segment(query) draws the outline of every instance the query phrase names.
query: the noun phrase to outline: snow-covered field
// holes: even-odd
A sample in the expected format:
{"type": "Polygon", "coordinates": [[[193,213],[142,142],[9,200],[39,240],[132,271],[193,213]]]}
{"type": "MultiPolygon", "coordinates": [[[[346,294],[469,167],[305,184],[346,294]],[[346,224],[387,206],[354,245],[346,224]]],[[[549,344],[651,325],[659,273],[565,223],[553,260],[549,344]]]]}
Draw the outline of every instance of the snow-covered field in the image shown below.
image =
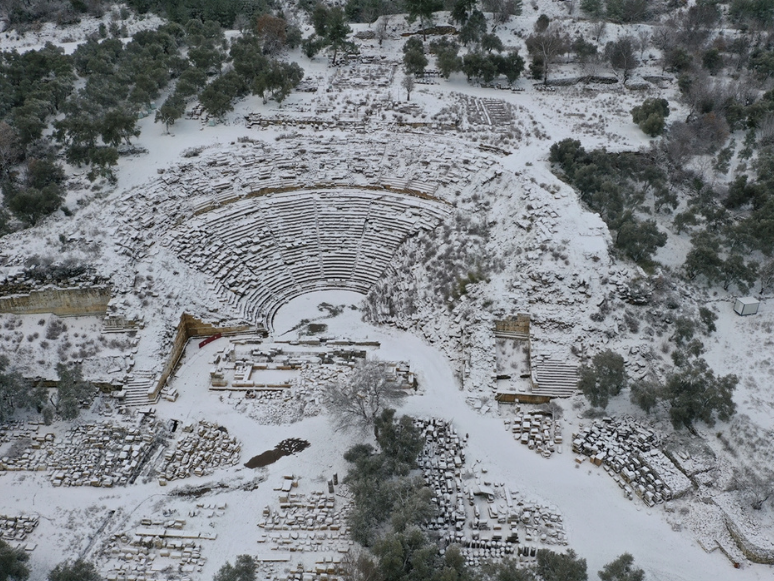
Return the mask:
{"type": "MultiPolygon", "coordinates": [[[[82,360],[88,380],[129,382],[138,371],[154,376],[164,368],[181,313],[215,323],[265,325],[272,335],[262,343],[303,340],[309,323],[324,325],[324,339],[368,343],[367,357],[410,364],[420,389],[406,398],[400,413],[450,420],[458,434],[467,434],[467,468],[477,481],[489,481],[562,515],[569,547],[588,560],[591,575],[623,552],[630,552],[649,580],[768,579],[772,566],[750,563],[733,543],[723,522],[724,489],[735,463],[722,440],[747,429],[769,442],[774,423],[771,301],[764,296],[758,316],[741,318],[734,314],[732,293],[673,286],[682,313],[706,305],[718,315],[716,333],[705,340],[708,361],[717,374],[737,373],[737,419],[699,429],[699,437],[675,436],[663,408],[648,417],[628,402],[628,392],[610,402],[609,415],[631,415],[687,448],[700,437],[718,458],[710,473],[687,497],[649,507],[636,496],[630,501],[602,467],[576,461],[571,437],[591,421],[581,417],[585,402],[580,396],[559,400],[563,441],[548,459],[520,444],[503,426],[516,410],[495,400],[497,367],[494,322],[522,312],[531,315],[531,364],[552,360],[578,365],[578,354],[610,348],[625,356],[631,376],[657,375],[671,348],[661,330],[626,331],[621,287],[643,273],[637,266],[617,261],[609,254],[610,236],[600,217],[585,210],[572,189],[553,174],[547,161],[550,144],[571,136],[587,147],[621,151],[647,147],[650,140],[631,122],[630,109],[648,96],[670,98],[676,118],[686,114],[676,102],[676,81],[634,92],[617,85],[571,86],[543,92],[525,77],[517,81],[518,92],[473,86],[460,74],[415,88],[408,109],[399,65],[403,23],[396,17],[392,36],[381,48],[375,40],[359,42],[362,56],[385,54],[389,82],[367,84],[361,79],[368,65],[329,67],[323,55],[311,61],[296,51],[287,57],[300,63],[316,91],[294,93],[280,106],[251,96],[240,101],[222,124],[182,118],[167,132],[149,116],[140,121],[141,136],[133,143],[149,152],[120,158],[117,184],[92,190],[81,170],[72,169],[67,202],[75,216],[51,216],[39,227],[6,236],[0,242],[5,277],[21,272],[29,256],[71,258],[86,262],[111,281],[114,292],[108,314],[142,322],[132,332],[105,336],[98,317],[61,318],[68,328],[42,346],[55,315],[0,315],[0,348],[28,375],[55,379],[54,367],[64,352],[70,360],[82,360]],[[455,216],[466,216],[489,229],[483,248],[497,266],[450,309],[432,292],[433,274],[417,260],[427,239],[445,249],[466,244],[464,229],[455,229],[455,216]],[[301,265],[326,274],[331,243],[319,226],[346,215],[336,233],[359,265],[384,265],[330,284],[303,283],[301,265]],[[367,229],[390,210],[406,224],[399,244],[368,242],[367,229]],[[389,300],[413,297],[412,310],[381,311],[364,295],[375,287],[389,300]],[[270,275],[301,241],[305,252],[281,272],[297,285],[289,291],[270,275]],[[450,114],[462,120],[457,131],[431,125],[450,114]],[[614,309],[601,321],[590,318],[607,299],[614,309]],[[367,218],[357,213],[355,200],[368,200],[367,218]],[[361,228],[355,237],[345,222],[358,220],[361,228]],[[270,123],[249,127],[247,115],[270,123]],[[313,119],[327,122],[320,128],[305,123],[313,119]],[[417,190],[431,197],[414,203],[417,190]],[[266,236],[260,249],[250,241],[266,236]]],[[[150,407],[159,421],[176,421],[170,444],[185,437],[181,427],[204,421],[218,423],[242,444],[240,462],[208,474],[164,483],[146,469],[133,484],[110,488],[52,486],[52,471],[0,471],[0,515],[39,514],[39,524],[22,544],[31,546],[32,579],[41,579],[59,561],[79,556],[93,560],[106,575],[122,564],[141,567],[156,576],[207,579],[239,554],[272,555],[262,527],[264,507],[279,505],[277,486],[292,475],[299,493],[327,492],[327,481],[347,472],[342,453],[362,436],[336,430],[315,389],[295,383],[286,401],[248,400],[243,392],[209,390],[214,359],[233,340],[261,346],[258,334],[219,339],[201,348],[193,338],[167,388],[179,398],[127,409],[103,395],[76,424],[111,422],[135,427],[150,407]],[[184,531],[198,531],[201,559],[178,569],[179,560],[158,550],[151,566],[138,556],[121,560],[113,547],[128,545],[120,536],[176,519],[185,519],[184,531]],[[309,448],[256,470],[242,464],[290,437],[309,441],[309,448]],[[197,494],[176,495],[185,487],[203,487],[197,494]]],[[[50,41],[66,46],[83,38],[99,25],[89,21],[76,31],[43,30],[35,35],[0,34],[0,49],[29,50],[50,41]]],[[[525,15],[497,28],[503,41],[524,50],[521,36],[530,30],[537,13],[525,6],[525,15]]],[[[675,235],[656,258],[666,265],[681,264],[687,238],[675,235]]],[[[766,509],[748,527],[761,545],[774,545],[766,509]]],[[[35,425],[38,434],[54,433],[54,447],[67,441],[68,424],[57,422],[52,426],[35,425]]],[[[25,435],[19,423],[0,442],[2,460],[25,435]]],[[[306,548],[291,559],[312,568],[322,552],[306,548]]],[[[637,73],[661,75],[660,66],[651,58],[637,73]]],[[[348,546],[344,540],[325,539],[331,555],[348,546]]],[[[149,462],[156,469],[164,463],[163,446],[149,462]]],[[[562,64],[553,75],[572,75],[572,64],[562,64]]],[[[755,457],[739,439],[743,462],[755,457]]],[[[619,27],[609,25],[605,40],[617,38],[619,27]]],[[[558,17],[558,3],[540,8],[558,17]]],[[[129,32],[156,23],[148,17],[129,32]]],[[[344,488],[335,502],[346,504],[344,488]]]]}

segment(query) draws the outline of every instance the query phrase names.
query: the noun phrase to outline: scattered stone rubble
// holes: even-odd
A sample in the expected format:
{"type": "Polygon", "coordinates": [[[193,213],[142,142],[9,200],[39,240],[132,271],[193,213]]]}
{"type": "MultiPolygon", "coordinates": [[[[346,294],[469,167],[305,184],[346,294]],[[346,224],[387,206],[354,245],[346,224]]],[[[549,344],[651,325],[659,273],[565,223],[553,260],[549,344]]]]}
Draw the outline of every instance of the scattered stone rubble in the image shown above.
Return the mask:
{"type": "MultiPolygon", "coordinates": [[[[202,554],[207,542],[217,540],[217,533],[189,529],[187,519],[173,518],[162,519],[154,518],[142,518],[140,526],[132,530],[112,535],[103,548],[102,555],[106,560],[103,569],[107,570],[106,581],[159,581],[169,579],[171,574],[180,574],[187,576],[201,572],[206,560],[202,554]]],[[[213,504],[198,503],[195,510],[189,511],[188,517],[222,517],[227,507],[225,503],[213,504]]]]}
{"type": "Polygon", "coordinates": [[[33,439],[38,436],[39,426],[43,424],[34,420],[25,421],[19,420],[13,420],[3,423],[0,427],[0,445],[16,440],[29,439],[33,439]]]}
{"type": "MultiPolygon", "coordinates": [[[[368,350],[378,347],[378,343],[357,343],[325,336],[307,337],[288,343],[263,342],[256,338],[246,339],[240,336],[216,353],[210,361],[210,387],[211,391],[244,393],[244,399],[238,400],[236,407],[261,424],[287,424],[318,415],[322,412],[327,386],[345,379],[357,362],[367,357],[368,350]]],[[[408,362],[387,362],[385,370],[391,379],[404,386],[408,393],[419,386],[408,362]]],[[[233,393],[222,397],[232,399],[233,393]]]]}
{"type": "Polygon", "coordinates": [[[194,476],[200,477],[211,474],[219,468],[237,465],[240,461],[241,443],[234,437],[229,437],[228,432],[224,427],[212,422],[201,421],[197,424],[184,427],[182,431],[191,433],[175,443],[174,448],[166,451],[164,455],[164,463],[160,473],[164,476],[159,478],[159,484],[163,486],[171,481],[194,476]]]}
{"type": "Polygon", "coordinates": [[[35,549],[38,544],[32,543],[23,543],[31,532],[32,533],[39,523],[39,517],[36,515],[22,515],[16,516],[0,515],[0,540],[1,540],[13,547],[31,551],[35,549]]]}
{"type": "Polygon", "coordinates": [[[29,448],[17,457],[0,459],[0,471],[48,471],[51,475],[50,480],[54,486],[84,486],[107,487],[130,484],[138,476],[145,463],[157,446],[157,437],[166,431],[160,422],[152,421],[133,426],[124,426],[111,423],[85,424],[73,427],[62,438],[58,438],[52,433],[34,435],[29,448]]]}
{"type": "Polygon", "coordinates": [[[553,453],[559,450],[563,440],[560,425],[551,412],[535,411],[518,411],[513,419],[504,419],[506,429],[510,429],[515,439],[545,458],[550,458],[553,453]]]}
{"type": "Polygon", "coordinates": [[[335,490],[333,480],[329,485],[329,492],[315,491],[306,494],[294,492],[298,485],[298,479],[289,475],[284,477],[279,486],[275,488],[279,493],[279,507],[266,506],[263,510],[261,519],[258,524],[262,531],[257,541],[273,551],[302,552],[329,552],[342,554],[347,552],[352,543],[349,539],[349,530],[346,524],[346,520],[350,505],[349,501],[330,491],[335,490]]]}
{"type": "Polygon", "coordinates": [[[576,462],[582,463],[587,455],[596,466],[603,466],[621,488],[629,499],[633,499],[635,494],[649,507],[684,495],[694,488],[692,483],[659,448],[661,445],[660,436],[651,429],[640,424],[628,417],[618,419],[608,418],[594,421],[590,427],[583,428],[579,434],[573,434],[573,452],[584,455],[576,458],[576,462]]]}
{"type": "Polygon", "coordinates": [[[275,581],[339,581],[345,579],[342,564],[344,556],[340,554],[323,557],[317,560],[313,567],[306,567],[300,562],[295,566],[287,567],[292,555],[288,553],[270,557],[262,556],[257,556],[258,565],[257,570],[259,579],[275,581]]]}
{"type": "Polygon", "coordinates": [[[521,498],[517,490],[511,490],[502,483],[492,483],[484,468],[473,472],[465,468],[466,459],[464,448],[467,437],[460,437],[448,421],[424,418],[416,420],[416,426],[424,433],[426,444],[418,460],[425,481],[434,493],[433,499],[438,507],[438,517],[426,527],[437,532],[446,544],[459,544],[469,565],[477,565],[488,559],[515,556],[522,558],[536,557],[537,543],[545,545],[567,545],[567,540],[563,529],[562,518],[557,509],[521,498]]]}

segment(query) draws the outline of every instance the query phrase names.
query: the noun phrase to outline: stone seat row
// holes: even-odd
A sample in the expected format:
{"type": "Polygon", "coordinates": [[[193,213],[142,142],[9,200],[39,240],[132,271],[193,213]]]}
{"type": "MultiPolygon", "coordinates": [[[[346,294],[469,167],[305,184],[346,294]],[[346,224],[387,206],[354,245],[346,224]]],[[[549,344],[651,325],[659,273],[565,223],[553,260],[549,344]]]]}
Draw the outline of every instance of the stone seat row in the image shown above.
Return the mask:
{"type": "Polygon", "coordinates": [[[449,210],[441,205],[425,200],[390,194],[363,192],[351,194],[295,192],[242,200],[195,217],[184,231],[180,229],[174,232],[168,246],[180,257],[212,277],[219,297],[251,318],[270,310],[269,305],[320,286],[366,289],[379,278],[400,243],[419,229],[431,229],[449,210]]]}

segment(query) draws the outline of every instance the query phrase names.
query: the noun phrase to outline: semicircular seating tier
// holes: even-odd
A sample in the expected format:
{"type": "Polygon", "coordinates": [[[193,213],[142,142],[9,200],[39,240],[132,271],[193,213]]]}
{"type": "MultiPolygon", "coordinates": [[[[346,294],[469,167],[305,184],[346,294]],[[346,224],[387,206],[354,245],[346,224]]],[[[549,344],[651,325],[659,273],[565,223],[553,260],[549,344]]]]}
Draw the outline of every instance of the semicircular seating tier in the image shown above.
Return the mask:
{"type": "Polygon", "coordinates": [[[182,260],[208,275],[218,296],[241,314],[245,319],[270,325],[275,310],[294,297],[317,290],[346,289],[364,293],[381,277],[397,249],[407,238],[436,227],[451,212],[448,205],[415,196],[354,188],[350,189],[285,192],[243,199],[197,215],[169,232],[166,244],[182,260]]]}

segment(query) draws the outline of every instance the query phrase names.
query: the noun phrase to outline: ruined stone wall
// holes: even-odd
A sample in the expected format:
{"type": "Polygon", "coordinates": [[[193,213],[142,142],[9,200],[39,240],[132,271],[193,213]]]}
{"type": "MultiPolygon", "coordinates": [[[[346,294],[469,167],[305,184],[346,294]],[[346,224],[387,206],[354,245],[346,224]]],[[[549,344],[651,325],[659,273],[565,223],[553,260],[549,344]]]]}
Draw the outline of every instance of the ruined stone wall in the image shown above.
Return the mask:
{"type": "Polygon", "coordinates": [[[763,564],[774,564],[774,550],[764,548],[757,545],[747,538],[740,528],[727,513],[724,512],[725,522],[727,529],[741,551],[750,561],[763,564]]]}
{"type": "Polygon", "coordinates": [[[48,288],[32,291],[28,294],[0,297],[0,313],[31,314],[53,313],[58,316],[76,316],[105,315],[107,307],[112,295],[110,287],[102,287],[74,288],[48,288]]]}
{"type": "Polygon", "coordinates": [[[507,319],[495,321],[495,335],[499,333],[521,335],[529,338],[530,332],[530,316],[527,314],[518,314],[514,317],[511,317],[507,319]]]}
{"type": "Polygon", "coordinates": [[[148,396],[151,401],[155,401],[158,395],[179,362],[185,350],[188,340],[193,337],[208,337],[218,333],[225,334],[231,334],[250,331],[251,327],[247,325],[226,327],[219,327],[199,320],[187,313],[183,313],[179,322],[171,350],[166,364],[156,385],[148,392],[148,396]]]}

